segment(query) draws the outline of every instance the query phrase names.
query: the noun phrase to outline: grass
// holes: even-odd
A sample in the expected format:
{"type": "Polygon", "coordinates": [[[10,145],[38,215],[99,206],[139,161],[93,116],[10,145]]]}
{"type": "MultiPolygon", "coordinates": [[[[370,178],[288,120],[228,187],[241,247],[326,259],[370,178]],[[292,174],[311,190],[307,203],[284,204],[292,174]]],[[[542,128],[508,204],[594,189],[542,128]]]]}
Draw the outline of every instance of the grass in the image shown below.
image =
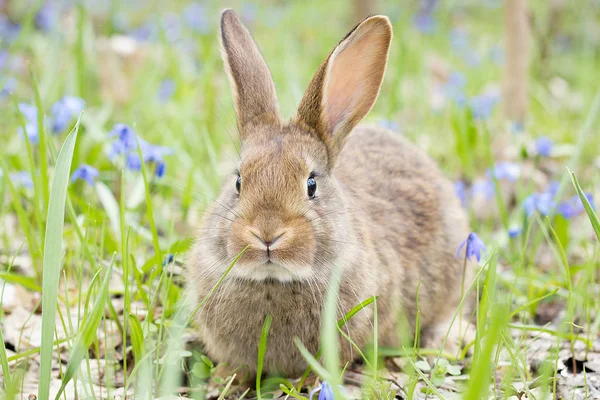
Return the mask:
{"type": "MultiPolygon", "coordinates": [[[[530,79],[530,109],[524,132],[515,132],[503,117],[501,101],[488,118],[478,119],[469,107],[457,105],[447,85],[449,72],[462,73],[466,82],[458,89],[468,104],[474,96],[501,88],[503,67],[493,55],[502,48],[501,8],[467,0],[463,2],[441,1],[432,13],[437,25],[433,33],[418,32],[412,21],[419,8],[417,2],[383,3],[381,12],[391,17],[395,34],[382,93],[366,122],[399,126],[400,131],[432,156],[450,179],[465,181],[467,186],[487,181],[494,194],[470,193],[467,206],[473,229],[490,249],[472,282],[465,282],[464,293],[475,292],[479,300],[472,319],[477,321],[476,340],[456,354],[419,347],[419,331],[397,348],[385,348],[377,342],[356,352],[363,358],[363,366],[338,364],[339,341],[353,341],[341,327],[364,307],[374,310],[374,331],[378,330],[377,298],[364,299],[351,310],[337,309],[337,279],[332,280],[323,314],[321,351],[312,356],[298,339],[296,343],[311,367],[301,380],[261,376],[249,390],[238,386],[233,376],[218,377],[215,366],[194,344],[192,319],[208,299],[187,308],[182,268],[206,206],[213,201],[240,148],[231,97],[219,55],[217,34],[220,6],[215,2],[205,3],[205,20],[197,31],[183,20],[172,22],[173,15],[182,15],[186,2],[130,4],[112,0],[110,10],[99,10],[84,2],[69,10],[65,20],[46,33],[35,28],[35,11],[11,1],[9,15],[23,27],[15,39],[0,37],[0,48],[8,52],[10,63],[0,67],[0,85],[13,77],[18,83],[12,95],[0,95],[0,283],[1,297],[0,393],[7,398],[37,393],[39,399],[82,397],[131,393],[144,399],[183,391],[191,397],[267,399],[284,392],[289,398],[306,399],[315,385],[311,371],[331,385],[338,399],[348,397],[351,387],[360,387],[371,398],[391,399],[396,392],[406,398],[449,398],[454,390],[466,399],[525,395],[534,398],[593,396],[595,372],[564,373],[565,353],[579,361],[598,352],[599,310],[600,220],[586,193],[600,197],[597,142],[600,93],[596,78],[600,65],[600,41],[586,30],[600,18],[600,9],[595,1],[565,5],[549,58],[541,60],[538,41],[533,43],[530,79]],[[141,170],[131,171],[120,158],[110,159],[110,131],[115,123],[129,124],[147,142],[172,148],[173,154],[164,156],[166,174],[156,177],[157,163],[145,163],[139,146],[135,152],[141,170]],[[559,181],[558,202],[577,196],[583,205],[575,217],[526,215],[522,204],[531,193],[543,191],[551,181],[559,181]],[[51,131],[52,104],[65,95],[81,96],[87,103],[83,115],[75,115],[62,133],[51,131]],[[522,173],[513,181],[485,175],[499,160],[517,163],[522,173]],[[68,181],[72,172],[84,162],[100,170],[94,185],[68,181]],[[108,40],[107,35],[128,34],[147,23],[155,37],[131,45],[129,41],[108,40]],[[551,157],[536,156],[534,140],[544,134],[555,142],[551,157]],[[41,109],[34,122],[18,111],[21,101],[41,109]],[[453,45],[458,26],[466,32],[467,47],[453,45]],[[32,329],[41,329],[41,342],[30,342],[32,329]],[[38,132],[37,144],[17,131],[38,132]],[[366,377],[360,385],[350,379],[350,371],[366,377]],[[173,93],[159,94],[167,81],[174,84],[173,93]],[[41,370],[35,380],[29,371],[38,360],[41,370]],[[511,239],[506,230],[518,226],[522,234],[511,239]],[[15,315],[28,315],[13,328],[15,315]],[[68,363],[56,363],[59,350],[68,363]],[[463,374],[450,374],[458,364],[463,374]],[[435,366],[422,362],[432,356],[435,366]],[[16,288],[19,296],[7,297],[16,288]]],[[[231,5],[245,17],[271,69],[284,117],[293,115],[309,79],[328,52],[354,23],[348,4],[337,0],[254,4],[235,1],[231,5]]],[[[549,22],[544,1],[529,2],[538,28],[549,22]]],[[[267,354],[269,323],[266,319],[260,343],[260,354],[267,354]]],[[[212,295],[235,266],[236,257],[208,296],[212,295]]],[[[454,324],[466,324],[457,311],[454,324]]]]}

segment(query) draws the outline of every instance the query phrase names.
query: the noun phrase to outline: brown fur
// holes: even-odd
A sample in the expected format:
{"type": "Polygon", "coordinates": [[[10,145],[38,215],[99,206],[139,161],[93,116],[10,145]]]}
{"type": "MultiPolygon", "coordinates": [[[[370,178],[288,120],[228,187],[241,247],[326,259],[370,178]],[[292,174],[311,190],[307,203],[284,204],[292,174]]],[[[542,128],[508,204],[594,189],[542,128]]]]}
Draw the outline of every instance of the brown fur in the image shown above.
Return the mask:
{"type": "MultiPolygon", "coordinates": [[[[231,10],[224,11],[222,22],[223,49],[234,93],[242,141],[240,172],[242,179],[240,195],[235,188],[236,175],[226,182],[218,199],[209,210],[188,264],[191,288],[195,304],[204,299],[241,249],[248,248],[197,316],[206,350],[213,359],[235,367],[245,365],[255,372],[261,327],[268,313],[273,319],[265,359],[265,372],[297,376],[307,367],[292,340],[297,336],[312,353],[318,351],[322,308],[334,264],[343,267],[338,306],[340,316],[369,296],[378,295],[379,343],[384,346],[397,346],[399,316],[404,313],[409,322],[415,322],[417,286],[421,326],[424,335],[434,341],[448,329],[448,320],[459,303],[462,262],[456,259],[455,250],[468,233],[468,222],[449,182],[430,159],[404,138],[377,127],[354,127],[370,110],[379,92],[392,34],[388,18],[376,16],[365,19],[334,48],[310,83],[296,117],[289,123],[280,122],[271,77],[250,35],[231,10]],[[306,181],[313,172],[318,186],[314,200],[307,196],[306,181]]],[[[359,312],[346,326],[347,333],[360,347],[371,341],[373,309],[369,307],[359,312]]],[[[348,361],[356,356],[349,342],[341,340],[341,358],[348,361]]]]}

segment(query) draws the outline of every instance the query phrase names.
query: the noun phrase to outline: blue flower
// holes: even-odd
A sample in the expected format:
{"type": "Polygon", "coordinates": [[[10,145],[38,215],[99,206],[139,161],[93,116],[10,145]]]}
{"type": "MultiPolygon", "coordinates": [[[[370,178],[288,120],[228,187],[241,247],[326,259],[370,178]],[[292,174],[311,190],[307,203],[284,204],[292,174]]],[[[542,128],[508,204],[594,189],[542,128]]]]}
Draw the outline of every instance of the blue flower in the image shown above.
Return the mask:
{"type": "Polygon", "coordinates": [[[165,103],[172,97],[175,92],[176,88],[176,83],[171,79],[166,79],[161,82],[161,83],[158,94],[158,99],[160,103],[165,103]]]}
{"type": "Polygon", "coordinates": [[[65,96],[54,104],[51,109],[52,129],[53,133],[57,134],[62,132],[69,127],[69,123],[82,112],[86,104],[84,100],[78,97],[65,96]]]}
{"type": "Polygon", "coordinates": [[[488,179],[480,180],[474,183],[471,188],[471,192],[473,196],[479,194],[483,195],[483,197],[487,199],[491,198],[495,195],[496,191],[494,182],[488,179]]]}
{"type": "Polygon", "coordinates": [[[434,32],[437,26],[437,22],[431,14],[422,12],[419,12],[413,19],[413,24],[418,31],[425,34],[429,34],[434,32]]]}
{"type": "Polygon", "coordinates": [[[3,70],[6,66],[8,64],[9,56],[8,51],[5,49],[0,49],[0,70],[3,70]]]}
{"type": "Polygon", "coordinates": [[[461,180],[454,182],[454,186],[455,192],[460,201],[462,206],[465,208],[467,207],[467,200],[466,187],[465,183],[461,180]]]}
{"type": "MultiPolygon", "coordinates": [[[[579,195],[576,195],[558,205],[558,211],[564,218],[569,219],[574,217],[586,211],[579,195]]],[[[592,207],[594,207],[593,197],[591,193],[585,193],[585,196],[592,207]]]]}
{"type": "Polygon", "coordinates": [[[542,156],[543,157],[550,157],[554,143],[553,143],[552,139],[549,138],[545,136],[541,136],[536,139],[535,143],[535,147],[538,155],[542,156]]]}
{"type": "Polygon", "coordinates": [[[141,26],[133,30],[129,35],[136,40],[141,42],[146,41],[150,41],[156,39],[158,36],[159,30],[156,24],[152,23],[153,22],[148,21],[141,26]]]}
{"type": "Polygon", "coordinates": [[[488,170],[486,175],[490,177],[495,176],[497,180],[502,180],[506,179],[512,182],[516,181],[520,177],[521,168],[519,164],[508,162],[497,162],[492,170],[488,170]]]}
{"type": "Polygon", "coordinates": [[[527,197],[524,201],[523,206],[528,217],[532,215],[535,211],[539,212],[543,216],[550,216],[556,207],[556,204],[554,198],[554,194],[550,192],[543,192],[541,193],[534,193],[527,197]]]}
{"type": "MultiPolygon", "coordinates": [[[[334,393],[332,387],[326,382],[322,382],[322,384],[315,388],[310,392],[309,399],[312,400],[317,392],[319,393],[318,398],[317,400],[334,400],[334,393]]],[[[345,389],[341,386],[340,385],[340,390],[344,390],[345,389]]]]}
{"type": "Polygon", "coordinates": [[[58,10],[48,2],[43,4],[38,12],[35,17],[35,23],[37,28],[44,32],[47,32],[51,30],[55,27],[58,17],[58,10]]]}
{"type": "Polygon", "coordinates": [[[98,170],[86,164],[81,164],[73,173],[71,177],[71,182],[75,182],[78,180],[82,180],[86,181],[89,185],[94,186],[94,180],[99,174],[98,170]]]}
{"type": "Polygon", "coordinates": [[[21,29],[20,25],[11,21],[6,15],[0,14],[0,38],[3,42],[5,41],[11,43],[19,34],[21,29]]]}
{"type": "Polygon", "coordinates": [[[30,172],[24,171],[18,171],[20,172],[10,173],[9,175],[9,179],[13,185],[30,189],[34,187],[30,172]]]}
{"type": "Polygon", "coordinates": [[[16,88],[17,81],[12,77],[10,77],[4,81],[0,82],[0,94],[0,99],[4,97],[13,92],[16,88]]]}
{"type": "Polygon", "coordinates": [[[162,21],[161,25],[164,32],[166,38],[171,42],[175,42],[182,38],[182,23],[181,18],[178,14],[172,13],[168,13],[162,21]]]}
{"type": "MultiPolygon", "coordinates": [[[[39,136],[37,118],[37,108],[31,104],[25,103],[19,103],[19,110],[23,117],[25,121],[25,130],[30,142],[33,144],[39,144],[39,136]]],[[[19,126],[18,130],[20,135],[24,135],[23,128],[19,126]]]]}
{"type": "Polygon", "coordinates": [[[486,246],[476,233],[471,232],[468,236],[460,245],[457,250],[456,256],[458,259],[460,251],[466,246],[465,255],[466,259],[471,260],[474,256],[479,263],[481,257],[481,253],[486,251],[486,246]]]}
{"type": "Polygon", "coordinates": [[[514,227],[508,229],[508,236],[511,238],[515,238],[519,236],[522,232],[522,228],[514,227]]]}
{"type": "Polygon", "coordinates": [[[155,175],[160,178],[165,175],[166,167],[163,156],[172,154],[172,150],[168,147],[153,145],[141,138],[136,139],[136,135],[135,131],[125,124],[116,124],[108,135],[117,138],[111,145],[109,152],[109,158],[114,159],[118,156],[125,156],[125,165],[129,170],[138,171],[141,169],[141,164],[137,149],[138,141],[142,154],[143,162],[155,165],[155,175]]]}
{"type": "Polygon", "coordinates": [[[443,89],[447,97],[454,101],[457,105],[462,106],[466,103],[466,97],[464,93],[464,88],[466,84],[466,79],[463,73],[454,71],[449,74],[448,78],[443,87],[443,89]]]}
{"type": "Polygon", "coordinates": [[[174,259],[174,255],[173,254],[169,254],[165,256],[163,261],[162,266],[165,266],[169,264],[173,263],[174,259]]]}
{"type": "Polygon", "coordinates": [[[200,33],[206,33],[209,29],[208,23],[207,19],[205,6],[197,2],[194,2],[185,7],[183,11],[183,17],[187,25],[193,30],[200,33]]]}
{"type": "Polygon", "coordinates": [[[132,151],[136,151],[137,147],[136,134],[134,130],[128,126],[124,124],[114,124],[113,129],[109,132],[109,136],[118,138],[113,143],[111,152],[108,157],[112,158],[117,155],[122,155],[132,151]]]}
{"type": "Polygon", "coordinates": [[[494,95],[487,94],[483,94],[483,95],[472,97],[469,102],[469,106],[473,115],[474,119],[480,119],[485,120],[490,118],[493,111],[495,107],[499,100],[498,96],[494,95]]]}

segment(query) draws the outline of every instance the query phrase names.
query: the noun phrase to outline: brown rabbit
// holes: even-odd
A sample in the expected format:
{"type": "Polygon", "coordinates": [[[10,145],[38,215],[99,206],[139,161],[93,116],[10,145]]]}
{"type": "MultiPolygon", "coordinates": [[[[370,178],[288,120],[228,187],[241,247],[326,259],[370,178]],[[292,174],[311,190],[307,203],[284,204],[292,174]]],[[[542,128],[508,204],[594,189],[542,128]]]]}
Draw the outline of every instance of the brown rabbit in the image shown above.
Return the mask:
{"type": "MultiPolygon", "coordinates": [[[[222,53],[232,87],[242,145],[239,167],[223,187],[220,196],[206,214],[206,219],[189,260],[189,285],[196,305],[206,296],[241,250],[248,248],[196,317],[206,352],[217,361],[234,367],[245,366],[255,373],[260,332],[267,314],[273,316],[264,363],[265,372],[297,376],[308,366],[292,341],[297,336],[312,353],[318,351],[322,309],[334,266],[340,265],[342,274],[338,305],[340,316],[365,299],[377,294],[379,345],[397,346],[399,317],[403,314],[414,324],[417,311],[417,287],[422,339],[437,347],[448,330],[461,296],[462,262],[455,257],[455,250],[468,234],[468,223],[451,184],[425,154],[401,137],[378,127],[356,127],[376,101],[384,73],[393,30],[386,16],[372,16],[359,23],[329,54],[311,81],[294,118],[289,123],[280,120],[278,102],[270,72],[250,34],[231,9],[223,11],[221,23],[222,53]]],[[[357,314],[346,324],[347,333],[359,347],[373,339],[373,310],[370,306],[357,314]]],[[[341,339],[341,359],[350,361],[356,354],[347,340],[341,339]]]]}

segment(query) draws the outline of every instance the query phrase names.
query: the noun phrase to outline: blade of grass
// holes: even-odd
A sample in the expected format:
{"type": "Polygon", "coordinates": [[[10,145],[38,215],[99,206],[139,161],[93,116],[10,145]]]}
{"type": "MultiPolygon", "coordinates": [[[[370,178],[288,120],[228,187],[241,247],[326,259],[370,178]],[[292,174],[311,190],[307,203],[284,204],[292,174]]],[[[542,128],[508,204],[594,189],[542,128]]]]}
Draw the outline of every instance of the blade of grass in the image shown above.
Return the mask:
{"type": "Polygon", "coordinates": [[[155,272],[160,275],[160,270],[162,267],[162,258],[157,229],[156,224],[154,218],[152,202],[152,198],[150,194],[150,188],[146,166],[139,141],[138,140],[137,147],[138,155],[140,160],[141,172],[143,179],[145,190],[146,205],[147,215],[149,221],[155,253],[155,261],[158,268],[155,272]]]}
{"type": "MultiPolygon", "coordinates": [[[[236,377],[236,374],[233,374],[233,375],[227,383],[225,387],[221,393],[217,400],[224,400],[226,395],[230,388],[233,382],[236,377]]],[[[260,392],[257,392],[258,397],[260,400],[260,392]]]]}
{"type": "Polygon", "coordinates": [[[55,327],[55,317],[58,304],[58,287],[62,265],[61,261],[62,257],[65,206],[72,159],[79,128],[80,120],[78,120],[75,126],[64,142],[57,159],[49,202],[44,251],[43,273],[42,288],[42,301],[44,305],[42,312],[41,350],[40,365],[40,376],[38,394],[39,400],[49,400],[52,363],[53,338],[55,327]]]}
{"type": "Polygon", "coordinates": [[[92,309],[86,317],[74,343],[69,359],[66,370],[62,378],[61,385],[54,400],[58,400],[69,382],[81,367],[81,362],[87,353],[90,346],[97,335],[98,328],[104,314],[105,306],[109,299],[109,295],[108,288],[112,272],[114,261],[114,257],[109,267],[106,271],[95,302],[92,309]]]}
{"type": "MultiPolygon", "coordinates": [[[[40,152],[39,156],[40,172],[40,180],[42,196],[40,205],[42,210],[46,210],[47,208],[49,197],[48,157],[47,156],[47,134],[44,121],[45,117],[43,103],[40,95],[38,82],[30,63],[29,67],[30,77],[35,95],[35,104],[38,111],[37,116],[39,143],[40,152]]],[[[40,230],[41,242],[44,242],[44,231],[40,230]]]]}
{"type": "Polygon", "coordinates": [[[463,399],[470,400],[479,400],[487,397],[490,381],[490,377],[492,369],[492,357],[494,350],[500,339],[502,330],[506,327],[508,321],[507,316],[507,312],[508,308],[505,304],[497,303],[492,308],[490,325],[485,334],[485,340],[481,347],[481,352],[473,364],[467,390],[463,399]]]}
{"type": "MultiPolygon", "coordinates": [[[[360,311],[375,301],[379,296],[373,296],[363,301],[354,307],[348,312],[340,319],[339,319],[337,324],[339,329],[343,327],[350,319],[360,311]]],[[[301,391],[304,383],[312,370],[310,364],[303,374],[301,379],[296,389],[299,393],[301,391]]],[[[316,353],[316,358],[319,359],[322,353],[321,349],[316,353]]]]}
{"type": "Polygon", "coordinates": [[[167,345],[167,355],[160,374],[157,379],[161,380],[158,388],[161,395],[172,394],[179,380],[178,369],[176,366],[180,358],[181,341],[180,338],[183,331],[191,322],[195,315],[204,305],[222,283],[242,255],[248,247],[245,247],[233,260],[228,267],[208,293],[189,315],[187,319],[183,320],[184,313],[187,309],[184,304],[180,307],[180,311],[174,316],[172,325],[169,330],[170,335],[167,345]]]}
{"type": "Polygon", "coordinates": [[[338,309],[338,298],[342,272],[341,265],[337,264],[333,269],[323,311],[321,325],[321,344],[323,351],[323,361],[330,378],[328,382],[332,388],[334,394],[337,399],[343,399],[345,397],[340,388],[342,382],[341,377],[339,350],[340,347],[336,314],[338,309]]]}
{"type": "Polygon", "coordinates": [[[146,381],[151,380],[151,369],[150,358],[145,358],[146,352],[143,330],[140,322],[134,315],[130,314],[128,318],[129,322],[130,335],[136,367],[139,365],[141,378],[138,381],[136,392],[136,398],[145,399],[150,399],[151,392],[148,385],[144,384],[146,381]]]}
{"type": "Polygon", "coordinates": [[[262,400],[261,391],[261,381],[264,363],[264,358],[266,353],[267,345],[267,338],[271,325],[272,321],[272,317],[269,313],[265,318],[261,333],[258,350],[257,376],[256,377],[256,392],[258,400],[262,400]]]}
{"type": "Polygon", "coordinates": [[[579,196],[591,223],[597,238],[600,242],[600,220],[594,210],[592,206],[589,202],[582,189],[574,173],[568,168],[567,168],[573,184],[579,196]]]}

